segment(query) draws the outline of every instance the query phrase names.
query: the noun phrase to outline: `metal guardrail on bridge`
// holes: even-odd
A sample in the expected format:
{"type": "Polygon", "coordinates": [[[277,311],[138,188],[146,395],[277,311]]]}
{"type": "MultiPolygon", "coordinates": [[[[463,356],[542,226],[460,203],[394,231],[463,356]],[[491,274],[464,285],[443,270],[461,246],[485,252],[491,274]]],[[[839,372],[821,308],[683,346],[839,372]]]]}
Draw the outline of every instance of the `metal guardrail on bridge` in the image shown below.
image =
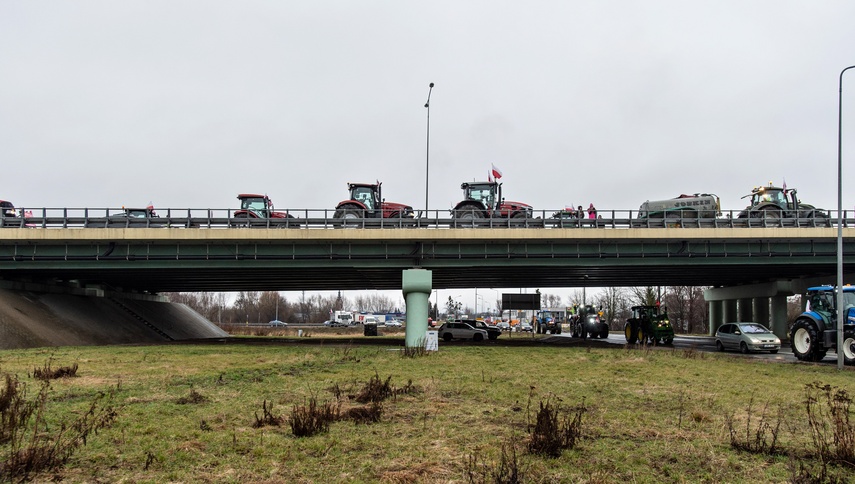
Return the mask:
{"type": "MultiPolygon", "coordinates": [[[[288,211],[289,218],[235,218],[236,209],[159,209],[160,214],[152,218],[125,217],[123,209],[100,208],[25,208],[17,210],[26,216],[8,217],[0,213],[0,228],[64,228],[202,228],[206,229],[237,228],[327,229],[348,228],[365,228],[374,229],[397,228],[447,229],[452,228],[598,228],[612,229],[635,228],[694,228],[835,227],[837,220],[836,212],[830,211],[830,217],[804,218],[755,217],[738,218],[739,211],[730,211],[717,218],[698,218],[677,216],[665,218],[640,218],[637,210],[600,210],[596,219],[559,216],[561,211],[549,210],[535,211],[533,218],[488,218],[462,219],[453,217],[449,210],[433,210],[413,218],[336,218],[334,209],[304,209],[288,211]]],[[[855,226],[855,218],[848,218],[849,213],[843,212],[843,227],[855,226]]]]}

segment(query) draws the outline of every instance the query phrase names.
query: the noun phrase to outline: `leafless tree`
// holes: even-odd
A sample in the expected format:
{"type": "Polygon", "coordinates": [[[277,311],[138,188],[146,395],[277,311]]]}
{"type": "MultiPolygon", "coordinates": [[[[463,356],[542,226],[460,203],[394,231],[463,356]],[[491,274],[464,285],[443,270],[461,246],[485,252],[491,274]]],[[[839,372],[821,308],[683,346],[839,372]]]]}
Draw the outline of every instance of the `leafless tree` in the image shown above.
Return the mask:
{"type": "Polygon", "coordinates": [[[605,288],[593,297],[596,305],[603,310],[605,318],[611,330],[623,330],[625,321],[629,316],[628,301],[625,288],[617,287],[605,288]]]}

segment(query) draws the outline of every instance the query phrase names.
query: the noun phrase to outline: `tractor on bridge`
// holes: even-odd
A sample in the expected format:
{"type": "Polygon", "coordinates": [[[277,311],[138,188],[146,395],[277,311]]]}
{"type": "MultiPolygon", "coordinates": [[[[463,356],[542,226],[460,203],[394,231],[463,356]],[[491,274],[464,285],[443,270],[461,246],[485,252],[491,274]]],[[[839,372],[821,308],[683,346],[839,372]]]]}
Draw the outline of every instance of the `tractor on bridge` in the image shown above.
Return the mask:
{"type": "Polygon", "coordinates": [[[750,205],[738,214],[737,218],[761,218],[770,219],[793,218],[828,218],[827,212],[812,205],[801,203],[797,196],[797,190],[784,187],[775,187],[771,183],[767,186],[755,187],[750,194],[741,198],[750,198],[750,205]]]}
{"type": "Polygon", "coordinates": [[[336,207],[334,217],[345,219],[380,218],[414,218],[414,211],[411,206],[394,202],[387,202],[382,198],[381,187],[382,183],[378,182],[374,184],[356,183],[348,183],[348,189],[350,193],[350,198],[339,203],[336,207]]]}
{"type": "MultiPolygon", "coordinates": [[[[805,311],[798,316],[791,329],[790,337],[793,354],[798,359],[804,361],[821,361],[829,349],[837,350],[837,296],[835,286],[819,286],[809,288],[805,297],[805,311]]],[[[855,364],[855,287],[845,286],[843,290],[843,350],[844,362],[848,365],[855,364]]]]}
{"type": "Polygon", "coordinates": [[[460,220],[473,220],[485,218],[505,218],[520,219],[533,218],[533,209],[530,205],[520,202],[506,201],[502,196],[502,184],[494,181],[489,182],[465,182],[461,184],[464,194],[464,199],[457,204],[452,211],[453,218],[460,220]]]}
{"type": "Polygon", "coordinates": [[[280,212],[274,211],[273,202],[267,195],[255,194],[240,194],[236,197],[241,201],[241,208],[233,213],[232,217],[238,219],[281,219],[292,218],[294,217],[286,212],[280,212]]]}
{"type": "Polygon", "coordinates": [[[636,343],[647,344],[672,344],[675,334],[669,319],[666,308],[655,305],[638,305],[631,308],[631,316],[627,321],[625,325],[625,336],[628,343],[632,344],[636,343]]]}

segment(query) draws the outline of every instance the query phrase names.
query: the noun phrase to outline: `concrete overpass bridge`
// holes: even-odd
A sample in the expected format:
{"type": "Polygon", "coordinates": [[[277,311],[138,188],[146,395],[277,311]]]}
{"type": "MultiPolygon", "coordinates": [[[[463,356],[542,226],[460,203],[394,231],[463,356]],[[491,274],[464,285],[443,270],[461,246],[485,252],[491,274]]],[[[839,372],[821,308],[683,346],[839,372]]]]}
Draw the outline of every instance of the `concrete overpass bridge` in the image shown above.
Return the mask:
{"type": "MultiPolygon", "coordinates": [[[[510,287],[592,287],[658,285],[706,285],[716,287],[707,292],[712,327],[726,320],[770,320],[777,332],[786,331],[786,296],[800,292],[809,284],[835,281],[837,227],[624,227],[595,225],[586,227],[418,228],[293,229],[263,228],[56,228],[0,229],[0,282],[8,288],[39,284],[93,293],[106,288],[133,293],[188,291],[400,289],[404,269],[430,269],[433,288],[510,287]]],[[[855,273],[855,228],[844,228],[844,273],[855,273]]]]}

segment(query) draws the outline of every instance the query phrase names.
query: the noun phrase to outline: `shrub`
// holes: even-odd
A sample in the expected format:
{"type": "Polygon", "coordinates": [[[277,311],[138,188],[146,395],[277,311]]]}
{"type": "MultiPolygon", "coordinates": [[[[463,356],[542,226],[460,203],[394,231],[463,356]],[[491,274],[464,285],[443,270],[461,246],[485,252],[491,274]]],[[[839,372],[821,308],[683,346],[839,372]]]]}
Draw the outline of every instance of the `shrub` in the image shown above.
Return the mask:
{"type": "Polygon", "coordinates": [[[529,451],[535,454],[557,457],[566,449],[572,449],[581,436],[582,416],[587,410],[583,402],[566,414],[560,416],[561,410],[560,405],[548,399],[540,402],[535,424],[531,429],[529,445],[529,451]]]}

